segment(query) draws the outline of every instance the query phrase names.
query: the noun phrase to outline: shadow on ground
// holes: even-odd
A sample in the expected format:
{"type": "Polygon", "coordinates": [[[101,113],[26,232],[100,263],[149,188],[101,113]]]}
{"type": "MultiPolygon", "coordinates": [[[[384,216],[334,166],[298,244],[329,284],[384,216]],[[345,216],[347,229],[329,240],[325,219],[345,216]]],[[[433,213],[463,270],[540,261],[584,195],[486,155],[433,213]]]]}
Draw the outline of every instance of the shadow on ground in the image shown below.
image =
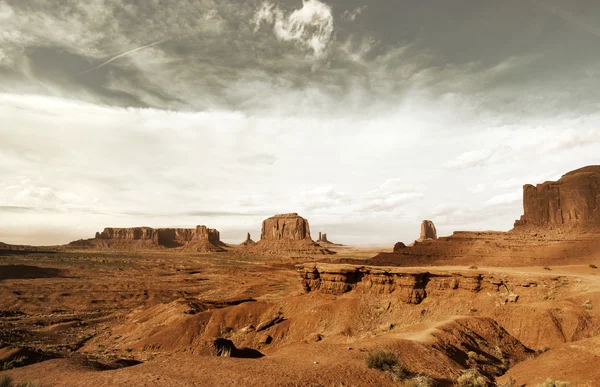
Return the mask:
{"type": "Polygon", "coordinates": [[[55,268],[47,268],[34,266],[22,265],[4,265],[0,267],[0,281],[10,279],[27,279],[46,278],[63,277],[63,271],[59,269],[55,268]]]}

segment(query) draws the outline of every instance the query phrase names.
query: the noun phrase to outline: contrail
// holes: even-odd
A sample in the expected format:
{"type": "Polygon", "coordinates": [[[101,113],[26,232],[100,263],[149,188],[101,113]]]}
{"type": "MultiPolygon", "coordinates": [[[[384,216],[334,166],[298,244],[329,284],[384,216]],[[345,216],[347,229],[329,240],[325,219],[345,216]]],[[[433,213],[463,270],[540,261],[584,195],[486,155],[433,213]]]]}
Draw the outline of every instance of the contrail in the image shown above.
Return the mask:
{"type": "Polygon", "coordinates": [[[82,75],[96,70],[120,58],[141,50],[147,48],[163,43],[171,39],[172,38],[166,38],[135,48],[115,56],[109,59],[97,66],[93,68],[83,72],[79,75],[82,75]]]}
{"type": "Polygon", "coordinates": [[[600,28],[590,24],[582,20],[573,14],[558,7],[538,0],[532,0],[538,7],[543,9],[548,12],[566,21],[575,25],[581,29],[594,35],[600,38],[600,28]]]}

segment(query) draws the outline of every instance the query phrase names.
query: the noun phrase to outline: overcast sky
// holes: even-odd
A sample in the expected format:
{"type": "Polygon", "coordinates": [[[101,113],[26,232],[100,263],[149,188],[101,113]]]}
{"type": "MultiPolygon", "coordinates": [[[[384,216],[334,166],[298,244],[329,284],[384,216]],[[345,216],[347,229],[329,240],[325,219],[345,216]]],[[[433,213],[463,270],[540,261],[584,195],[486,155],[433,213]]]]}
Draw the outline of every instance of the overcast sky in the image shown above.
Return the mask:
{"type": "Polygon", "coordinates": [[[0,241],[18,244],[60,244],[90,236],[107,226],[192,227],[199,223],[220,229],[224,241],[240,243],[249,231],[258,240],[262,219],[279,212],[298,212],[310,221],[313,237],[321,230],[333,241],[350,244],[389,244],[417,239],[421,220],[432,219],[443,236],[455,230],[508,230],[522,212],[522,185],[553,179],[581,166],[600,163],[600,8],[597,0],[368,0],[283,0],[279,1],[201,0],[0,0],[0,241]]]}

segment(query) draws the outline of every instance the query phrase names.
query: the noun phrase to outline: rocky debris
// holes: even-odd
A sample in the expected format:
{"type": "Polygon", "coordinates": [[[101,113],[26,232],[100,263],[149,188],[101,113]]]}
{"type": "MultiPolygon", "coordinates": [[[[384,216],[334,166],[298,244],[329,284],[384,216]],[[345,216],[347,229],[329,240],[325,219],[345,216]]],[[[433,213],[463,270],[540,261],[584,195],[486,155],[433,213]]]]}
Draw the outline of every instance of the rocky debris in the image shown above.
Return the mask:
{"type": "Polygon", "coordinates": [[[589,166],[568,173],[556,182],[550,181],[535,186],[528,184],[523,187],[523,200],[524,214],[515,223],[515,227],[525,225],[545,226],[550,225],[569,225],[584,226],[589,225],[596,226],[600,225],[600,166],[589,166]]]}
{"type": "Polygon", "coordinates": [[[261,240],[273,240],[277,241],[282,240],[311,240],[310,231],[308,221],[295,213],[294,213],[276,215],[263,221],[261,235],[261,240]]]}
{"type": "Polygon", "coordinates": [[[407,246],[402,242],[397,242],[394,246],[393,250],[394,252],[398,252],[406,248],[407,246]]]}
{"type": "Polygon", "coordinates": [[[249,233],[247,233],[247,236],[244,242],[242,242],[242,245],[246,246],[250,245],[254,245],[256,242],[251,239],[251,234],[249,233]]]}
{"type": "Polygon", "coordinates": [[[220,234],[218,230],[209,228],[203,225],[199,225],[192,229],[176,228],[162,228],[156,229],[149,227],[119,228],[106,228],[101,232],[97,232],[94,239],[77,241],[70,243],[71,247],[129,248],[140,249],[167,248],[176,248],[181,247],[187,251],[192,251],[201,252],[208,251],[212,252],[225,251],[222,247],[226,246],[220,239],[220,234]]]}
{"type": "Polygon", "coordinates": [[[424,220],[421,225],[421,231],[419,239],[419,241],[430,240],[434,240],[438,239],[437,234],[437,232],[435,226],[431,220],[424,220]]]}
{"type": "Polygon", "coordinates": [[[285,318],[279,314],[280,315],[275,316],[264,321],[258,324],[256,328],[256,332],[259,332],[267,329],[285,320],[285,318]]]}

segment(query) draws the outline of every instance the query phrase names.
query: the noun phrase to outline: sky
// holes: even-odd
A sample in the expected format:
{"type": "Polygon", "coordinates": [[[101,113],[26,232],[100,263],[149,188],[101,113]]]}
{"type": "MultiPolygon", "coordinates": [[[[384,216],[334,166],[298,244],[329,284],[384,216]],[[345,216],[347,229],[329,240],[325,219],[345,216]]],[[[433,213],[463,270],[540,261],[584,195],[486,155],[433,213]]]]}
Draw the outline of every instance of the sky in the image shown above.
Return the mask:
{"type": "Polygon", "coordinates": [[[417,239],[422,219],[433,219],[440,235],[449,235],[455,230],[509,230],[522,213],[522,185],[556,179],[570,170],[600,162],[600,7],[595,0],[508,0],[504,1],[448,0],[86,0],[0,0],[0,241],[16,244],[53,245],[90,237],[105,227],[191,227],[202,224],[219,229],[224,242],[241,243],[249,231],[258,240],[262,220],[277,213],[297,212],[309,220],[313,238],[322,230],[333,242],[366,245],[392,245],[417,239]]]}

